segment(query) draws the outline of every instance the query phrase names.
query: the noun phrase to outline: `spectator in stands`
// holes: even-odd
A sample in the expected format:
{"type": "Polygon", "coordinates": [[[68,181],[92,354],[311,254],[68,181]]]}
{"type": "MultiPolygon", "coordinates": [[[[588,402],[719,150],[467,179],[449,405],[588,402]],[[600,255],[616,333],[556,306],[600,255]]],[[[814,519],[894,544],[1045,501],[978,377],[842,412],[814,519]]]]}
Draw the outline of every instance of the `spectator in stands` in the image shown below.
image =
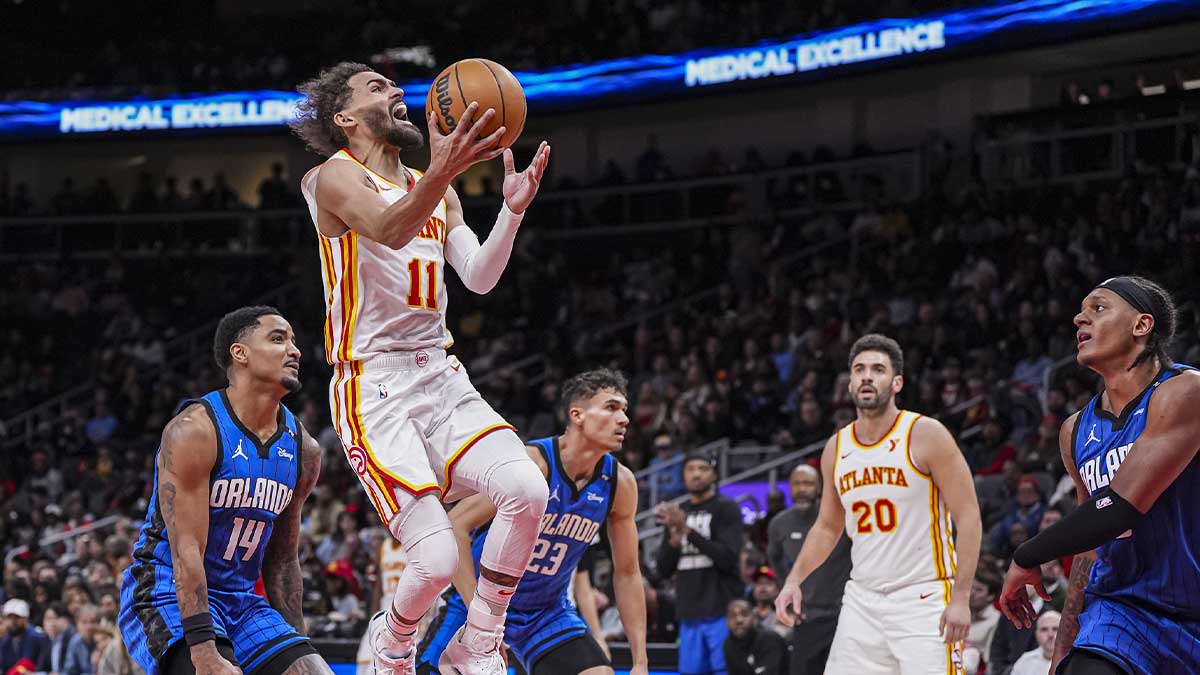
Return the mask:
{"type": "Polygon", "coordinates": [[[977,475],[993,475],[1001,472],[1006,462],[1013,460],[1018,452],[1008,440],[1008,434],[1009,430],[1007,421],[998,417],[992,417],[985,422],[979,440],[969,445],[964,451],[973,472],[977,475]]]}
{"type": "Polygon", "coordinates": [[[781,590],[775,574],[771,567],[762,564],[755,572],[752,593],[753,611],[758,627],[775,632],[786,639],[792,630],[779,622],[773,603],[781,590]]]}
{"type": "Polygon", "coordinates": [[[98,669],[101,659],[104,653],[111,645],[115,637],[115,626],[98,624],[93,631],[94,641],[90,655],[92,670],[94,672],[98,669]]]}
{"type": "MultiPolygon", "coordinates": [[[[1010,675],[1012,667],[1022,655],[1037,646],[1035,625],[1028,628],[1017,628],[1011,621],[1001,620],[997,624],[987,659],[988,674],[1010,675]]],[[[1045,607],[1045,603],[1037,593],[1031,589],[1028,589],[1035,614],[1040,614],[1045,607]]]]}
{"type": "MultiPolygon", "coordinates": [[[[793,628],[791,669],[792,675],[817,675],[823,672],[835,631],[845,584],[850,575],[850,540],[843,534],[827,560],[811,574],[802,587],[804,597],[802,621],[793,628]]],[[[792,507],[775,517],[768,528],[768,560],[778,579],[788,574],[798,556],[805,538],[815,522],[821,497],[822,487],[820,471],[804,462],[792,470],[789,480],[792,507]]]]}
{"type": "Polygon", "coordinates": [[[315,554],[322,563],[327,564],[332,563],[333,561],[351,557],[360,547],[358,521],[355,512],[348,509],[342,511],[337,520],[337,529],[327,537],[317,546],[315,554]]]}
{"type": "Polygon", "coordinates": [[[78,631],[74,627],[72,617],[61,602],[51,602],[43,613],[42,624],[44,632],[51,641],[49,672],[61,675],[86,675],[92,673],[91,661],[89,651],[78,631]]]}
{"type": "Polygon", "coordinates": [[[147,171],[141,171],[138,176],[136,187],[130,198],[127,209],[131,213],[150,213],[159,211],[161,206],[159,198],[154,185],[154,179],[151,173],[147,171]]]}
{"type": "Polygon", "coordinates": [[[99,658],[97,651],[97,631],[101,626],[101,617],[99,608],[95,605],[88,602],[74,611],[77,629],[83,640],[83,644],[87,647],[90,657],[94,660],[99,658]]]}
{"type": "Polygon", "coordinates": [[[683,483],[682,468],[679,463],[671,463],[683,455],[669,433],[661,433],[656,436],[653,443],[655,455],[649,459],[648,467],[652,472],[649,477],[651,484],[657,486],[657,501],[667,501],[684,494],[686,490],[683,483]]]}
{"type": "MultiPolygon", "coordinates": [[[[727,632],[722,648],[725,667],[720,670],[731,675],[785,675],[789,672],[788,649],[786,641],[773,631],[761,627],[749,602],[741,599],[735,599],[729,602],[725,617],[727,632]]],[[[680,662],[685,659],[681,646],[680,662]]]]}
{"type": "Polygon", "coordinates": [[[316,540],[323,540],[337,529],[339,517],[345,510],[345,504],[337,498],[331,486],[326,483],[319,483],[315,488],[313,496],[310,500],[311,506],[306,527],[309,534],[316,540]]]}
{"type": "Polygon", "coordinates": [[[681,506],[670,502],[656,506],[657,522],[667,530],[657,555],[657,572],[662,578],[676,577],[676,606],[679,622],[681,671],[698,673],[725,671],[723,644],[729,633],[724,614],[729,601],[742,595],[744,587],[738,571],[738,558],[743,539],[741,511],[733,500],[718,494],[715,485],[717,478],[715,460],[707,455],[691,454],[683,466],[684,480],[690,499],[681,506]]]}
{"type": "Polygon", "coordinates": [[[1043,501],[1041,490],[1035,477],[1026,473],[1018,480],[1015,499],[1008,504],[1001,519],[988,533],[988,544],[992,551],[1004,550],[1009,543],[1010,533],[1014,525],[1021,524],[1028,538],[1037,534],[1046,505],[1043,501]]]}
{"type": "Polygon", "coordinates": [[[1035,630],[1037,647],[1023,654],[1012,667],[1011,675],[1044,675],[1050,667],[1053,655],[1055,642],[1061,617],[1060,612],[1053,610],[1047,610],[1038,617],[1035,630]]]}
{"type": "Polygon", "coordinates": [[[1065,603],[1068,588],[1068,581],[1064,572],[1062,564],[1059,560],[1054,560],[1041,565],[1042,582],[1044,587],[1051,599],[1047,605],[1053,609],[1061,612],[1065,603]]]}
{"type": "Polygon", "coordinates": [[[6,633],[0,640],[0,673],[8,673],[14,666],[23,665],[26,670],[47,672],[50,664],[50,639],[36,627],[30,624],[30,607],[27,601],[17,598],[10,598],[3,606],[3,611],[6,633]]]}
{"type": "Polygon", "coordinates": [[[1027,472],[1047,472],[1055,476],[1063,474],[1064,469],[1062,464],[1058,438],[1061,422],[1057,416],[1048,414],[1043,417],[1037,431],[1036,435],[1023,445],[1017,454],[1016,461],[1022,471],[1027,472]]]}
{"type": "Polygon", "coordinates": [[[240,200],[237,194],[228,184],[225,176],[223,172],[218,172],[214,174],[212,186],[208,198],[208,202],[211,208],[218,210],[229,210],[241,208],[240,200]]]}
{"type": "Polygon", "coordinates": [[[972,621],[964,647],[964,669],[967,675],[973,675],[987,668],[987,659],[998,623],[1003,616],[994,604],[1003,584],[1003,579],[996,571],[981,564],[973,582],[969,604],[972,615],[972,621]]]}
{"type": "Polygon", "coordinates": [[[259,203],[259,209],[277,209],[286,208],[292,205],[293,200],[284,176],[284,165],[280,162],[274,162],[271,166],[271,175],[263,180],[258,187],[259,203]]]}

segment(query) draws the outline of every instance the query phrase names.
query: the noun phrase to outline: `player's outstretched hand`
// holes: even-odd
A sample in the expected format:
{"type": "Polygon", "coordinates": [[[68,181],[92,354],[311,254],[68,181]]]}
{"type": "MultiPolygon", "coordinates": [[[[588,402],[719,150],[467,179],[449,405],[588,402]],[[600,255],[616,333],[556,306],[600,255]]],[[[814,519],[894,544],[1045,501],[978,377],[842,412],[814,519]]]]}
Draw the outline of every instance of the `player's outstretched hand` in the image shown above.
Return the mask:
{"type": "Polygon", "coordinates": [[[432,109],[427,112],[427,118],[431,156],[430,167],[432,171],[436,167],[446,171],[452,176],[457,176],[476,163],[493,159],[499,156],[504,149],[498,144],[506,129],[503,125],[489,135],[480,138],[481,131],[496,114],[494,109],[489,108],[475,119],[479,107],[478,103],[473,101],[467,107],[462,114],[455,128],[448,134],[442,133],[438,125],[436,113],[432,109]]]}
{"type": "Polygon", "coordinates": [[[514,160],[511,150],[505,148],[503,152],[504,176],[502,187],[504,200],[510,211],[516,214],[523,213],[536,195],[550,155],[550,146],[546,141],[542,141],[528,168],[520,173],[515,173],[514,160]]]}
{"type": "Polygon", "coordinates": [[[1036,622],[1037,617],[1032,605],[1026,586],[1032,586],[1043,600],[1049,601],[1050,597],[1042,584],[1040,568],[1031,569],[1022,567],[1012,562],[1006,575],[999,603],[1001,611],[1018,628],[1031,628],[1036,622]]]}
{"type": "Polygon", "coordinates": [[[971,614],[967,601],[957,602],[952,601],[943,612],[940,619],[939,630],[946,644],[952,644],[965,640],[971,625],[971,614]]]}
{"type": "Polygon", "coordinates": [[[802,592],[798,584],[788,581],[784,585],[775,601],[777,618],[783,625],[791,627],[798,623],[802,606],[802,592]]]}

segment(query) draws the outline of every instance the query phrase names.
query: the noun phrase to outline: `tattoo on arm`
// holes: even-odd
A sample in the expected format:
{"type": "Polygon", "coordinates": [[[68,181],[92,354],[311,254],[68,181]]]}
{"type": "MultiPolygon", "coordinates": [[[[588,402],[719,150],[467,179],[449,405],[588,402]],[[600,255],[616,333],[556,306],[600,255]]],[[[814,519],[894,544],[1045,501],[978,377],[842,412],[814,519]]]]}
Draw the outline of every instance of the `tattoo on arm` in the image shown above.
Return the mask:
{"type": "Polygon", "coordinates": [[[176,521],[175,498],[176,500],[177,490],[174,484],[168,481],[164,481],[160,487],[159,501],[166,526],[169,530],[175,529],[176,521]]]}
{"type": "Polygon", "coordinates": [[[1054,661],[1061,660],[1071,649],[1079,630],[1079,624],[1078,617],[1083,608],[1084,596],[1084,590],[1088,583],[1091,568],[1094,562],[1094,557],[1088,553],[1075,556],[1072,566],[1067,596],[1065,601],[1055,645],[1054,654],[1054,661]]]}

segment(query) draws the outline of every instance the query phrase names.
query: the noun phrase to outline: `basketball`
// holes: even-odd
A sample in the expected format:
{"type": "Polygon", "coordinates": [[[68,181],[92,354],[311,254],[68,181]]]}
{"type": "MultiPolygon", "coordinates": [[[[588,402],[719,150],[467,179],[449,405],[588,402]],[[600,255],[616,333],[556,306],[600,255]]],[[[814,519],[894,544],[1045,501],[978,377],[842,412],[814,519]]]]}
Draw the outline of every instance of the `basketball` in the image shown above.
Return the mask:
{"type": "Polygon", "coordinates": [[[476,119],[489,108],[495,109],[495,116],[483,129],[480,135],[487,136],[502,126],[507,128],[499,144],[509,148],[519,138],[525,124],[527,108],[524,92],[520,83],[508,69],[496,62],[484,59],[473,58],[459,61],[445,68],[434,80],[427,97],[426,107],[435,111],[440,130],[445,134],[453,131],[466,108],[473,100],[479,104],[476,119]]]}

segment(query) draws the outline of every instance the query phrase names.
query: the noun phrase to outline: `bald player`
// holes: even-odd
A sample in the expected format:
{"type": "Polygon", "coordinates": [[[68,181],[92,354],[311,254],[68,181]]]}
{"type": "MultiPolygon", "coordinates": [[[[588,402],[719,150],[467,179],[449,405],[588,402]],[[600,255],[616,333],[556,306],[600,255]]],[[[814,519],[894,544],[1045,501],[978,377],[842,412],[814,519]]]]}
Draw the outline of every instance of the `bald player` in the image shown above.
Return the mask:
{"type": "MultiPolygon", "coordinates": [[[[802,620],[794,629],[790,672],[794,675],[823,673],[836,627],[844,586],[849,577],[851,564],[849,539],[843,533],[830,556],[801,586],[805,599],[802,620]]],[[[779,579],[785,578],[791,569],[810,530],[816,521],[822,488],[821,473],[809,464],[799,464],[791,473],[788,486],[793,506],[772,518],[768,530],[768,561],[779,579]]]]}

